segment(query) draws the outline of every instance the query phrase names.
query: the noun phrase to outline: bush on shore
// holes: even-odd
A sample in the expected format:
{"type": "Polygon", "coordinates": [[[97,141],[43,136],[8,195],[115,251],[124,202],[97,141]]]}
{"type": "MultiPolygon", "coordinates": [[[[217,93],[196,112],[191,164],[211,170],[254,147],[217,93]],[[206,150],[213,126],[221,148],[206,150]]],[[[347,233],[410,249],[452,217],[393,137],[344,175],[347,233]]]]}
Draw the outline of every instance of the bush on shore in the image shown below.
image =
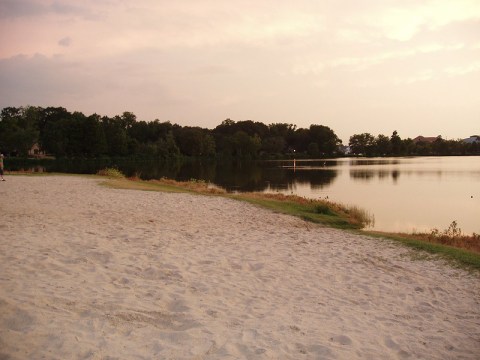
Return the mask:
{"type": "Polygon", "coordinates": [[[125,178],[125,176],[121,171],[116,168],[104,168],[106,169],[99,170],[97,173],[97,175],[104,176],[112,178],[125,178]]]}

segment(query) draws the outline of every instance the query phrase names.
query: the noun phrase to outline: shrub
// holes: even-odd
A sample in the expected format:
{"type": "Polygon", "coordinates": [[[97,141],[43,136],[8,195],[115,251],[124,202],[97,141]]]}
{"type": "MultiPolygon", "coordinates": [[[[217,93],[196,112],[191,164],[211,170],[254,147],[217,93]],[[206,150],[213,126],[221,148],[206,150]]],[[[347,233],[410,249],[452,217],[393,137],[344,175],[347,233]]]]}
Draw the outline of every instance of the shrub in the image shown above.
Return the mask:
{"type": "Polygon", "coordinates": [[[110,177],[113,178],[125,178],[125,176],[121,171],[116,168],[104,168],[106,169],[99,170],[97,173],[97,175],[110,177]]]}
{"type": "Polygon", "coordinates": [[[413,233],[413,236],[418,239],[435,243],[461,248],[480,253],[480,235],[474,233],[470,235],[463,234],[456,221],[452,221],[448,228],[442,231],[435,228],[426,233],[413,233]]]}
{"type": "Polygon", "coordinates": [[[335,215],[327,204],[318,204],[314,206],[314,212],[318,214],[329,215],[335,215]]]}

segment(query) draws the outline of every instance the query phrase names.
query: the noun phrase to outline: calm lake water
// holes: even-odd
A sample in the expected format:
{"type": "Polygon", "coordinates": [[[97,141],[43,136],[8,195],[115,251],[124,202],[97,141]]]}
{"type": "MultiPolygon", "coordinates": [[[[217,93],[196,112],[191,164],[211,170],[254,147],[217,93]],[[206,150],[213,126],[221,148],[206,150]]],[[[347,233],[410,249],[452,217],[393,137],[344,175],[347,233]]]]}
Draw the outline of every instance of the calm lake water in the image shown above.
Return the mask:
{"type": "Polygon", "coordinates": [[[465,234],[480,233],[480,157],[415,157],[411,158],[348,158],[325,160],[295,160],[295,167],[292,160],[256,162],[237,162],[193,161],[178,162],[124,161],[120,162],[104,161],[53,161],[35,167],[12,163],[9,167],[10,171],[25,168],[37,171],[50,171],[74,173],[93,173],[107,166],[115,166],[129,176],[135,174],[144,179],[167,177],[179,180],[201,179],[232,192],[257,191],[275,193],[295,194],[309,198],[324,198],[346,204],[361,207],[375,216],[375,224],[373,229],[388,231],[426,231],[435,228],[445,230],[454,219],[465,234]]]}
{"type": "MultiPolygon", "coordinates": [[[[395,231],[426,231],[436,228],[440,230],[446,229],[452,221],[456,221],[464,233],[480,233],[480,157],[415,157],[406,158],[341,159],[322,163],[303,161],[296,161],[296,172],[307,174],[311,172],[333,172],[332,181],[326,184],[315,185],[296,181],[283,193],[292,193],[311,198],[325,198],[347,204],[356,205],[375,215],[374,230],[395,231]]],[[[277,191],[272,187],[271,192],[277,191]]]]}

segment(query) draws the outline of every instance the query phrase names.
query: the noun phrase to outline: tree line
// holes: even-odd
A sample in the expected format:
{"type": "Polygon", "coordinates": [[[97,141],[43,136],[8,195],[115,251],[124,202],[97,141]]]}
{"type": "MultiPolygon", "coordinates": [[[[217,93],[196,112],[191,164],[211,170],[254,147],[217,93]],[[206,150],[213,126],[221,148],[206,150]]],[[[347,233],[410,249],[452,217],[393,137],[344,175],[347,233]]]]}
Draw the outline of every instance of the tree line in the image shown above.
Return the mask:
{"type": "Polygon", "coordinates": [[[113,157],[136,156],[167,158],[178,156],[211,157],[217,156],[254,159],[260,157],[269,157],[282,156],[295,153],[301,155],[314,157],[338,155],[341,141],[330,127],[319,125],[311,125],[308,129],[298,128],[294,124],[278,123],[267,125],[249,120],[241,121],[225,120],[213,129],[185,126],[155,120],[150,122],[139,121],[133,113],[128,112],[112,117],[95,114],[87,116],[80,112],[70,112],[62,107],[7,107],[2,109],[0,117],[0,150],[5,153],[25,157],[34,144],[38,144],[41,150],[56,157],[97,157],[108,156],[113,157]]]}
{"type": "MultiPolygon", "coordinates": [[[[65,157],[114,157],[137,156],[163,159],[180,156],[205,157],[220,157],[249,159],[293,156],[300,157],[332,157],[344,155],[346,148],[333,130],[326,126],[313,124],[308,128],[297,128],[295,124],[281,123],[273,123],[268,125],[250,120],[238,121],[227,119],[213,129],[180,125],[156,120],[149,122],[137,119],[133,113],[129,112],[111,117],[94,114],[87,116],[80,112],[70,112],[62,107],[44,107],[27,106],[3,108],[0,114],[0,151],[11,156],[26,157],[36,143],[41,151],[58,158],[65,157]]],[[[375,137],[367,133],[350,136],[349,146],[351,154],[368,156],[411,155],[457,155],[480,154],[479,144],[467,144],[460,141],[446,141],[440,138],[432,144],[417,143],[410,139],[402,140],[395,131],[390,138],[383,135],[375,137]]]]}
{"type": "Polygon", "coordinates": [[[390,137],[381,134],[376,137],[369,133],[356,134],[350,137],[349,143],[350,153],[356,155],[360,155],[369,157],[378,156],[437,156],[460,155],[480,155],[480,138],[475,142],[468,143],[462,140],[446,140],[439,136],[434,139],[421,138],[416,140],[410,138],[402,139],[395,130],[390,137]]]}

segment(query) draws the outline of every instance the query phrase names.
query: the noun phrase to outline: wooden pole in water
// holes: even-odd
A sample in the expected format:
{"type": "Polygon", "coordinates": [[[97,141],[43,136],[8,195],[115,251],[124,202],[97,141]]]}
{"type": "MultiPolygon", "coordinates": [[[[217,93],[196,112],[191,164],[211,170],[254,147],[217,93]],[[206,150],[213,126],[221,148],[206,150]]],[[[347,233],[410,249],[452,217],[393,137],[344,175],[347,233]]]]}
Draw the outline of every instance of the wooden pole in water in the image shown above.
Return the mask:
{"type": "Polygon", "coordinates": [[[294,171],[295,173],[296,167],[295,152],[295,150],[293,150],[294,154],[293,165],[294,171]]]}

